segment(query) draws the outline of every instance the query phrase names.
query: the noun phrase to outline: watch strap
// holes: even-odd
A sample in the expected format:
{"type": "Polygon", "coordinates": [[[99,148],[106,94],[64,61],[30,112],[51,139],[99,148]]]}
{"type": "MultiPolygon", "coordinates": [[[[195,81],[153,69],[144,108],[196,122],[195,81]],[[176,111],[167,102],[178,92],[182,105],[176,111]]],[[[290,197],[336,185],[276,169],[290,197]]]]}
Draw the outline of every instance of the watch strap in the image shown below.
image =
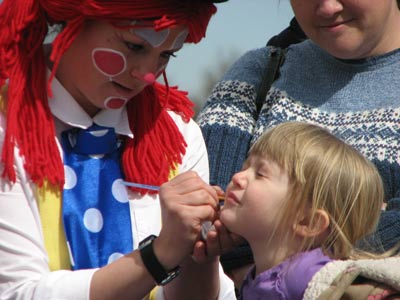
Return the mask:
{"type": "Polygon", "coordinates": [[[151,235],[141,242],[139,246],[141,258],[146,268],[158,285],[164,285],[169,282],[173,279],[178,276],[180,270],[178,266],[169,272],[165,270],[161,263],[159,261],[154,252],[153,243],[156,237],[157,236],[151,235]]]}

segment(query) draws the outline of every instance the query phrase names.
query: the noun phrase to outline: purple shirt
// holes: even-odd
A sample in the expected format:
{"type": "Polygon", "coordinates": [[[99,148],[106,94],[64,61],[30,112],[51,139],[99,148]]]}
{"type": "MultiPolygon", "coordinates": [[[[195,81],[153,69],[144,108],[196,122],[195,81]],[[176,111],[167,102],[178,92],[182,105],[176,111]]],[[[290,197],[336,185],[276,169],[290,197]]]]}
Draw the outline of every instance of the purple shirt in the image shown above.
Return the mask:
{"type": "Polygon", "coordinates": [[[240,291],[240,299],[243,300],[301,300],[309,282],[312,278],[314,274],[318,272],[325,264],[331,261],[329,257],[323,254],[322,249],[318,248],[307,252],[300,253],[288,259],[271,269],[265,271],[254,278],[255,267],[247,274],[240,291]]]}

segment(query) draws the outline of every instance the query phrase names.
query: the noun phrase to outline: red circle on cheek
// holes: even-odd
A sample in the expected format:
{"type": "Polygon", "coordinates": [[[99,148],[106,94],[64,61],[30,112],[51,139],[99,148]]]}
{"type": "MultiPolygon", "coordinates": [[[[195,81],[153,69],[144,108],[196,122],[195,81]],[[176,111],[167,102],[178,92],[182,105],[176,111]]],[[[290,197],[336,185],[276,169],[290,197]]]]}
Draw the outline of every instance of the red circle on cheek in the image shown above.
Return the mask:
{"type": "Polygon", "coordinates": [[[119,74],[125,70],[126,66],[125,60],[122,54],[119,53],[112,50],[104,49],[95,49],[93,52],[93,60],[96,67],[107,76],[115,76],[119,74]]]}
{"type": "Polygon", "coordinates": [[[105,104],[106,107],[110,109],[118,109],[124,106],[126,102],[126,100],[125,99],[117,98],[112,98],[108,100],[107,100],[105,104]]]}

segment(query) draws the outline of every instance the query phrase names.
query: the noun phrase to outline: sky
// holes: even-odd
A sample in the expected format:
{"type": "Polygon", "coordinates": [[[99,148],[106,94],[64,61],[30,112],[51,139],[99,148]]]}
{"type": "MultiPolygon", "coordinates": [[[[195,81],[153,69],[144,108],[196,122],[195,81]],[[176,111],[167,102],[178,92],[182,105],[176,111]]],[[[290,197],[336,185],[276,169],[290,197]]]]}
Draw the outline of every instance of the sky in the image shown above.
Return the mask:
{"type": "Polygon", "coordinates": [[[187,44],[178,52],[176,58],[172,58],[167,68],[167,74],[170,86],[177,85],[182,90],[189,91],[189,97],[193,96],[197,98],[203,93],[204,87],[204,82],[207,78],[208,73],[218,69],[218,65],[224,62],[232,62],[242,54],[249,50],[261,47],[265,45],[269,38],[278,33],[282,30],[287,27],[293,14],[288,0],[230,0],[227,2],[217,4],[218,12],[211,19],[205,38],[198,44],[187,44]]]}

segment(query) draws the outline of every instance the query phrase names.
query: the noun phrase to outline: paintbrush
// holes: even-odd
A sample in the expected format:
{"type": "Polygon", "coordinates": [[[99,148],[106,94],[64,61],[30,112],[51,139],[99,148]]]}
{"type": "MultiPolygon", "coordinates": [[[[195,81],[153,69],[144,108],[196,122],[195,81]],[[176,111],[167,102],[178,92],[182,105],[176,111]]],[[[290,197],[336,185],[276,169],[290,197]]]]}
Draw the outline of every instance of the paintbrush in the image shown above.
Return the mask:
{"type": "Polygon", "coordinates": [[[122,181],[122,184],[128,186],[138,188],[152,190],[157,191],[161,188],[158,186],[151,185],[136,183],[132,182],[122,181]]]}
{"type": "MultiPolygon", "coordinates": [[[[132,182],[122,181],[122,185],[123,184],[127,186],[138,188],[152,190],[157,191],[161,188],[159,186],[144,184],[136,183],[132,182]]],[[[219,204],[221,207],[224,203],[225,196],[224,194],[222,195],[218,195],[219,204]]]]}
{"type": "MultiPolygon", "coordinates": [[[[122,181],[123,184],[127,186],[157,191],[161,188],[158,186],[150,185],[124,181],[122,181]]],[[[202,223],[201,236],[203,240],[206,240],[207,235],[208,231],[213,230],[215,230],[215,228],[210,221],[206,221],[202,223]]],[[[224,203],[225,196],[224,194],[222,195],[217,195],[219,203],[218,210],[224,203]]]]}

